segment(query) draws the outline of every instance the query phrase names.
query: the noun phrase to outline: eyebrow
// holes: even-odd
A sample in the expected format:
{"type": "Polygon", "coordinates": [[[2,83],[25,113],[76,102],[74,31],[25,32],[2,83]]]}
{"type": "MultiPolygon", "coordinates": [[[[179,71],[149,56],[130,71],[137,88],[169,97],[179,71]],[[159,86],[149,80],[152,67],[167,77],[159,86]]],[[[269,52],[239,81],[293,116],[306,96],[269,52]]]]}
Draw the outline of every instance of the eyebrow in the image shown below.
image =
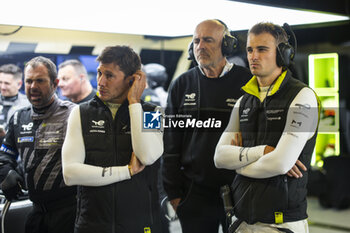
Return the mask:
{"type": "Polygon", "coordinates": [[[201,40],[213,39],[214,41],[214,37],[208,36],[204,36],[206,37],[195,37],[194,40],[200,40],[203,39],[201,40]]]}
{"type": "MultiPolygon", "coordinates": [[[[270,47],[269,46],[265,46],[261,45],[262,46],[256,46],[257,49],[269,49],[270,47]]],[[[248,49],[249,48],[253,48],[253,46],[247,46],[246,48],[248,49]]]]}

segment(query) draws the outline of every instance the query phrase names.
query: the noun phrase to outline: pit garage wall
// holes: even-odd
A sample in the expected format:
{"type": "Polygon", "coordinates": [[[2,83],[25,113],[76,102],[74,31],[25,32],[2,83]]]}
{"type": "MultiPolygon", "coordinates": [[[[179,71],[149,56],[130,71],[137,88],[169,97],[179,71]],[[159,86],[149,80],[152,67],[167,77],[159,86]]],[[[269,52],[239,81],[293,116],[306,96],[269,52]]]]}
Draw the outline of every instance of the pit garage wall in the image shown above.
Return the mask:
{"type": "MultiPolygon", "coordinates": [[[[45,53],[52,54],[69,54],[73,46],[92,47],[91,55],[98,55],[106,46],[121,45],[128,45],[134,49],[138,53],[140,53],[142,49],[163,50],[170,50],[183,51],[181,56],[178,61],[173,77],[177,77],[188,69],[191,63],[187,60],[187,48],[192,39],[191,36],[179,38],[148,39],[141,35],[134,35],[110,33],[66,30],[28,27],[22,27],[19,31],[11,35],[6,36],[0,35],[0,53],[6,53],[13,43],[23,43],[32,44],[34,48],[34,51],[20,51],[23,52],[45,53]]],[[[19,26],[0,25],[0,33],[8,33],[16,30],[19,26]]]]}

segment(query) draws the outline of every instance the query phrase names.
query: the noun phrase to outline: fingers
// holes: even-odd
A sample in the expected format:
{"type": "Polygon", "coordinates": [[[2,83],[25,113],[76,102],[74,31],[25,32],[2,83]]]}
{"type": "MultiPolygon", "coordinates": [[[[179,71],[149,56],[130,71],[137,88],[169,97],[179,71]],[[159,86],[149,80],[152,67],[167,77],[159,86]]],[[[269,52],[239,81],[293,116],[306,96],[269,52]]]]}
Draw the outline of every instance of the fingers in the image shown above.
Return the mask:
{"type": "Polygon", "coordinates": [[[266,147],[265,145],[264,154],[264,155],[273,151],[275,148],[271,146],[267,145],[266,147]]]}
{"type": "Polygon", "coordinates": [[[176,198],[172,200],[170,200],[170,202],[175,212],[177,211],[177,208],[179,204],[181,199],[180,198],[176,198]]]}
{"type": "Polygon", "coordinates": [[[305,165],[299,160],[297,160],[296,165],[301,169],[304,171],[307,171],[307,169],[305,165]]]}
{"type": "Polygon", "coordinates": [[[137,174],[141,172],[145,167],[146,166],[142,164],[139,160],[134,153],[133,151],[132,153],[129,165],[130,165],[132,170],[132,174],[136,175],[137,174]]]}
{"type": "Polygon", "coordinates": [[[132,75],[131,78],[133,81],[133,82],[129,90],[128,95],[129,104],[138,103],[139,103],[143,92],[146,86],[146,76],[142,71],[138,71],[132,75]]]}
{"type": "Polygon", "coordinates": [[[238,146],[242,146],[242,136],[240,132],[238,133],[234,133],[234,139],[231,140],[231,145],[238,146]]]}
{"type": "Polygon", "coordinates": [[[291,177],[297,178],[301,178],[303,176],[301,172],[297,166],[295,165],[294,165],[291,170],[288,171],[287,175],[291,177]]]}

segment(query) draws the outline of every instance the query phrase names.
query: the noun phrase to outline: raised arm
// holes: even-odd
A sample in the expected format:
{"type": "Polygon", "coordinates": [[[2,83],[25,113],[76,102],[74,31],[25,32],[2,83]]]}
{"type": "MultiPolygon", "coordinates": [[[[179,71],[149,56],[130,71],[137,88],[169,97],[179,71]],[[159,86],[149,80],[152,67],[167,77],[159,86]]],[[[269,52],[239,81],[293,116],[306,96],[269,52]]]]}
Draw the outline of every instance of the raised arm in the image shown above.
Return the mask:
{"type": "Polygon", "coordinates": [[[150,132],[143,129],[143,112],[142,107],[140,103],[130,104],[129,107],[131,126],[131,134],[133,150],[136,156],[141,162],[142,164],[147,165],[151,165],[162,155],[163,151],[163,135],[161,131],[154,131],[150,132]]]}
{"type": "Polygon", "coordinates": [[[131,134],[133,150],[137,158],[145,165],[151,165],[162,155],[163,151],[163,136],[161,131],[157,131],[153,132],[143,130],[143,112],[142,107],[140,103],[141,96],[145,88],[146,84],[146,77],[145,73],[139,70],[133,76],[133,83],[129,90],[128,95],[130,118],[131,130],[131,134]]]}

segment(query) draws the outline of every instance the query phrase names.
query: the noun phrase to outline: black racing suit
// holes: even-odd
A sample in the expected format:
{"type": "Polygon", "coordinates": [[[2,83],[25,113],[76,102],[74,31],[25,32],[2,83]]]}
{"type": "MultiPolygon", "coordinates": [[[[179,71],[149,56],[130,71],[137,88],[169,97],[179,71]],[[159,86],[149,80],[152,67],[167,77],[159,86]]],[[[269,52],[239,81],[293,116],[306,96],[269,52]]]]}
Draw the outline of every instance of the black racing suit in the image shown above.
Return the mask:
{"type": "Polygon", "coordinates": [[[243,93],[240,89],[251,77],[249,70],[241,66],[234,65],[231,70],[221,77],[217,78],[208,78],[203,75],[198,67],[192,68],[174,81],[170,87],[166,112],[167,122],[172,121],[192,119],[205,121],[210,119],[209,128],[202,128],[192,127],[183,128],[169,127],[164,129],[164,138],[163,171],[164,187],[169,199],[182,198],[177,211],[184,232],[216,232],[220,222],[225,223],[224,211],[220,193],[220,187],[226,184],[231,184],[235,175],[234,171],[216,168],[213,159],[216,145],[229,120],[230,114],[235,103],[243,93]],[[217,128],[211,127],[221,121],[221,126],[217,128]]]}
{"type": "Polygon", "coordinates": [[[69,114],[74,104],[67,101],[62,101],[55,97],[54,101],[44,113],[36,113],[31,106],[18,110],[11,118],[9,124],[7,133],[0,150],[0,176],[2,181],[10,169],[16,169],[19,160],[23,164],[25,183],[28,189],[29,197],[34,206],[32,215],[29,216],[26,225],[26,232],[72,232],[75,215],[76,197],[76,186],[69,187],[64,184],[61,165],[61,149],[66,133],[66,125],[69,114]],[[49,217],[54,215],[54,218],[49,217]],[[44,230],[46,227],[48,231],[44,230]]]}
{"type": "MultiPolygon", "coordinates": [[[[27,98],[24,94],[18,93],[17,95],[10,97],[5,97],[0,95],[0,126],[3,130],[7,130],[7,125],[9,121],[11,116],[13,115],[15,111],[19,109],[30,105],[30,104],[27,98]]],[[[1,144],[4,137],[0,138],[0,142],[1,144]]]]}

